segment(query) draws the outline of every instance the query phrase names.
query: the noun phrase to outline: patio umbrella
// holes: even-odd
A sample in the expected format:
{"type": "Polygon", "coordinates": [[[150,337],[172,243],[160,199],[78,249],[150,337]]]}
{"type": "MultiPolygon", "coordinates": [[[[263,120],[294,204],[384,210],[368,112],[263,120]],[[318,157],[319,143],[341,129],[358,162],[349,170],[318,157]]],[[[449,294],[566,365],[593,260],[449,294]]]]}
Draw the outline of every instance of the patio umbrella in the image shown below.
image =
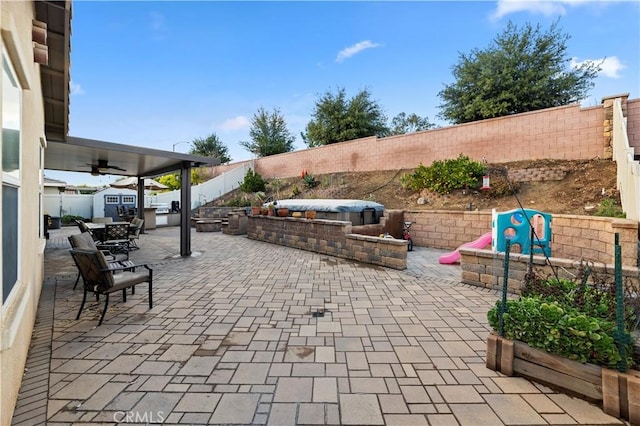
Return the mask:
{"type": "MultiPolygon", "coordinates": [[[[138,179],[137,177],[127,177],[129,178],[122,179],[110,184],[111,187],[118,188],[137,189],[138,179]]],[[[168,189],[168,187],[154,180],[155,179],[146,178],[144,181],[144,188],[151,190],[159,190],[168,189]]]]}

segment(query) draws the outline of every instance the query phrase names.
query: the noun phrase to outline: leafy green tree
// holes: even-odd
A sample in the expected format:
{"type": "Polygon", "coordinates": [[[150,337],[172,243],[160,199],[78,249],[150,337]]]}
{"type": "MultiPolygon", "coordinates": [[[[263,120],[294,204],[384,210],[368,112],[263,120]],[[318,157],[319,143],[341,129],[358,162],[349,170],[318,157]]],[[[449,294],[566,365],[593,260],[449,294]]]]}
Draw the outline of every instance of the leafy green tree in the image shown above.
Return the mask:
{"type": "MultiPolygon", "coordinates": [[[[171,190],[176,190],[181,188],[181,177],[179,173],[173,173],[164,175],[157,178],[156,181],[166,186],[171,190]]],[[[197,169],[192,168],[190,173],[191,183],[192,185],[196,185],[202,183],[203,179],[197,169]]]]}
{"type": "Polygon", "coordinates": [[[300,134],[304,141],[309,147],[319,146],[371,136],[383,136],[389,132],[386,123],[387,119],[382,108],[376,101],[372,100],[370,92],[366,89],[362,90],[352,98],[348,100],[344,88],[339,88],[337,94],[327,92],[316,101],[312,119],[306,126],[306,131],[300,134]]]}
{"type": "Polygon", "coordinates": [[[232,160],[228,153],[228,148],[219,138],[215,133],[212,133],[205,138],[195,138],[191,143],[191,148],[189,153],[193,155],[198,155],[208,157],[218,158],[221,164],[229,163],[232,160]]]}
{"type": "Polygon", "coordinates": [[[408,115],[402,111],[392,119],[389,135],[399,135],[421,131],[427,130],[436,126],[429,121],[427,117],[421,117],[414,113],[408,115]]]}
{"type": "Polygon", "coordinates": [[[251,119],[251,126],[250,133],[251,141],[243,141],[239,144],[250,152],[255,154],[259,157],[263,157],[293,151],[294,149],[295,136],[288,130],[285,120],[278,109],[274,109],[270,114],[261,106],[251,119]]]}
{"type": "Polygon", "coordinates": [[[169,174],[158,177],[156,180],[160,183],[168,187],[169,189],[174,190],[180,189],[181,185],[181,181],[178,176],[179,175],[171,173],[173,174],[169,174]]]}
{"type": "Polygon", "coordinates": [[[532,27],[530,23],[521,28],[510,22],[504,32],[496,37],[486,50],[473,49],[470,54],[460,54],[458,63],[452,67],[456,82],[446,86],[438,95],[442,99],[440,117],[456,124],[520,113],[575,103],[586,97],[593,85],[601,64],[587,61],[572,69],[569,63],[571,59],[567,54],[567,42],[570,36],[561,32],[556,21],[544,33],[539,25],[532,27]]]}

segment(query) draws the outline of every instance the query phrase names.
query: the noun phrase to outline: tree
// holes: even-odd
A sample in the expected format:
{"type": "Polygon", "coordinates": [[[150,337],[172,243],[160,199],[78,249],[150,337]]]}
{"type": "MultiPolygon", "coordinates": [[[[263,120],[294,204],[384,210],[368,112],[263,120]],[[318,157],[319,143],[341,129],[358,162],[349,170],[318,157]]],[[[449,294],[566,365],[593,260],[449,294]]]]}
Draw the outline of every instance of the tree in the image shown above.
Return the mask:
{"type": "Polygon", "coordinates": [[[559,30],[556,20],[547,31],[543,33],[539,25],[532,27],[530,23],[521,28],[509,22],[505,31],[494,39],[492,44],[485,50],[473,49],[470,54],[459,54],[459,62],[452,68],[456,82],[446,87],[438,94],[442,101],[440,117],[455,123],[461,123],[543,109],[577,102],[586,97],[593,85],[601,64],[587,61],[572,69],[568,66],[571,59],[567,54],[567,42],[570,37],[559,30]]]}
{"type": "Polygon", "coordinates": [[[198,155],[208,157],[218,158],[221,164],[229,163],[232,159],[228,156],[228,148],[218,137],[215,133],[212,133],[205,138],[196,138],[191,142],[192,146],[189,153],[193,155],[198,155]]]}
{"type": "Polygon", "coordinates": [[[168,187],[169,189],[174,190],[180,189],[181,185],[180,179],[178,174],[169,174],[158,177],[156,180],[160,183],[168,187]]]}
{"type": "Polygon", "coordinates": [[[277,154],[293,151],[294,149],[295,136],[288,130],[285,120],[278,109],[274,109],[272,113],[268,112],[261,106],[251,119],[250,136],[252,140],[239,142],[241,146],[260,157],[264,157],[277,154]]]}
{"type": "Polygon", "coordinates": [[[421,131],[435,127],[435,124],[429,122],[428,117],[421,117],[413,113],[408,115],[402,111],[392,119],[389,135],[399,135],[421,131]]]}
{"type": "Polygon", "coordinates": [[[362,90],[351,99],[347,99],[344,88],[339,88],[337,94],[327,92],[318,99],[315,104],[315,109],[312,115],[312,120],[307,124],[305,133],[300,133],[304,141],[309,147],[319,146],[371,136],[383,136],[389,132],[386,123],[387,119],[382,108],[376,101],[372,100],[370,92],[366,89],[362,90]]]}
{"type": "MultiPolygon", "coordinates": [[[[166,186],[171,190],[176,190],[181,188],[181,176],[178,172],[160,176],[155,180],[166,186]]],[[[191,184],[196,185],[202,183],[203,181],[202,177],[197,169],[192,168],[190,174],[191,184]]]]}

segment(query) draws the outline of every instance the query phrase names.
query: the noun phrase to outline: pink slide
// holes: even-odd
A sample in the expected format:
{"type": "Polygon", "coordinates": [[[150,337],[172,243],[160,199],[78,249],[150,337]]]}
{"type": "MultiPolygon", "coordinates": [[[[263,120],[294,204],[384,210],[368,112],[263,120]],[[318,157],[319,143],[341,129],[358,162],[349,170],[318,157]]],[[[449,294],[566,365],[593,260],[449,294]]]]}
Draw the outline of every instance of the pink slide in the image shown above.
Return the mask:
{"type": "Polygon", "coordinates": [[[461,256],[458,249],[468,247],[481,249],[492,243],[492,232],[487,232],[477,239],[471,242],[465,243],[460,246],[455,250],[451,252],[444,254],[439,257],[439,264],[450,264],[458,262],[461,256]]]}

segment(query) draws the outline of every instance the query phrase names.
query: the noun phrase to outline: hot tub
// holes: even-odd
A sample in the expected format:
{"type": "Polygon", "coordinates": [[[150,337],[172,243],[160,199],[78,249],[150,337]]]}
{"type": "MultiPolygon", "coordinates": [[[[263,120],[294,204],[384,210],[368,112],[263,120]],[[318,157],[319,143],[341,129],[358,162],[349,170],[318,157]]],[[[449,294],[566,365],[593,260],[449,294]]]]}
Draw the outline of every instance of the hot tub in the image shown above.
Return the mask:
{"type": "Polygon", "coordinates": [[[286,199],[274,202],[276,208],[288,208],[290,212],[302,212],[312,210],[316,212],[316,219],[320,219],[348,221],[355,225],[377,224],[384,213],[384,206],[378,203],[368,201],[348,199],[286,199]]]}

